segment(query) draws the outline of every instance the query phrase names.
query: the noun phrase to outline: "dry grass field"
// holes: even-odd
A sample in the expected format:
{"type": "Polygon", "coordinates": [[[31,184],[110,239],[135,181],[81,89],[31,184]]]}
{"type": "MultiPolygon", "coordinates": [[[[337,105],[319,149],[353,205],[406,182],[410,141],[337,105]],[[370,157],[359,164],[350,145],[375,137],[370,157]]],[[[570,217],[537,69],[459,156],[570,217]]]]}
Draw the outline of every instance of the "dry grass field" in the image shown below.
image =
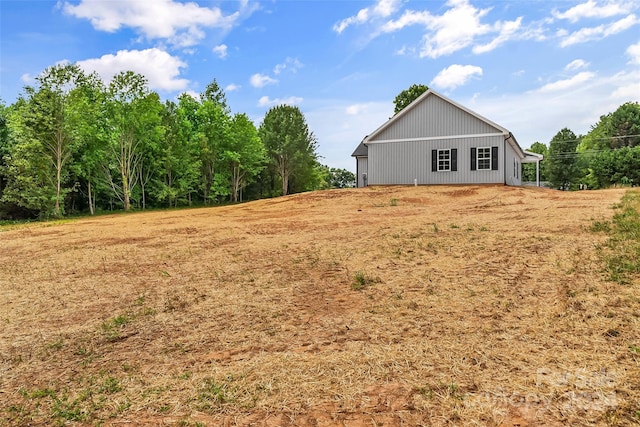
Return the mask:
{"type": "Polygon", "coordinates": [[[495,186],[383,187],[315,192],[224,207],[107,216],[0,229],[0,426],[61,425],[147,426],[501,426],[623,426],[640,424],[640,278],[636,275],[624,283],[608,279],[601,254],[607,234],[590,230],[596,221],[609,221],[626,190],[563,192],[542,189],[495,186]]]}

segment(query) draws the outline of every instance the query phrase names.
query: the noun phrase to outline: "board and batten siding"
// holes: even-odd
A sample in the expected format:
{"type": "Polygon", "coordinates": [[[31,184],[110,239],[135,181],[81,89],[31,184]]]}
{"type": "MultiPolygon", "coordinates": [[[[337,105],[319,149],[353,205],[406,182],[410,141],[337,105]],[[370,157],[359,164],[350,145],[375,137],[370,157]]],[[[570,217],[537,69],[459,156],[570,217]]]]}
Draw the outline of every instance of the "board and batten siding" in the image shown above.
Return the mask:
{"type": "Polygon", "coordinates": [[[364,187],[368,185],[368,157],[357,157],[357,187],[359,188],[364,187]],[[365,176],[367,176],[367,182],[365,182],[365,176]]]}
{"type": "Polygon", "coordinates": [[[383,130],[372,138],[368,142],[414,138],[418,136],[425,138],[447,136],[485,134],[494,134],[502,131],[444,100],[437,96],[429,96],[405,114],[396,118],[393,125],[383,130]]]}
{"type": "Polygon", "coordinates": [[[504,183],[507,185],[518,186],[522,185],[522,166],[520,157],[516,153],[510,143],[504,142],[505,149],[504,164],[504,183]]]}
{"type": "Polygon", "coordinates": [[[412,185],[416,179],[418,185],[440,184],[497,183],[504,183],[505,173],[504,157],[506,144],[502,135],[491,135],[493,136],[451,138],[447,139],[432,139],[420,141],[411,141],[380,143],[373,143],[368,145],[368,185],[412,185]],[[471,147],[494,147],[498,146],[498,170],[471,170],[471,147]],[[457,149],[457,171],[437,172],[432,172],[432,150],[439,149],[457,149]]]}

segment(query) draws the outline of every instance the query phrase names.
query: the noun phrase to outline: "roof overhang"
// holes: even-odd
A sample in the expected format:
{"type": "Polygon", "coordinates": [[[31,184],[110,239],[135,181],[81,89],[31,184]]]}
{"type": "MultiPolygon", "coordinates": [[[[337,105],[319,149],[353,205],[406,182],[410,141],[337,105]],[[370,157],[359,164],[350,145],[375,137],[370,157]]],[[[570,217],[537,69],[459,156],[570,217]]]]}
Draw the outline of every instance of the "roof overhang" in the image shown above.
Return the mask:
{"type": "Polygon", "coordinates": [[[536,163],[542,161],[545,157],[541,154],[535,153],[528,151],[524,150],[525,158],[522,159],[522,163],[536,163]]]}

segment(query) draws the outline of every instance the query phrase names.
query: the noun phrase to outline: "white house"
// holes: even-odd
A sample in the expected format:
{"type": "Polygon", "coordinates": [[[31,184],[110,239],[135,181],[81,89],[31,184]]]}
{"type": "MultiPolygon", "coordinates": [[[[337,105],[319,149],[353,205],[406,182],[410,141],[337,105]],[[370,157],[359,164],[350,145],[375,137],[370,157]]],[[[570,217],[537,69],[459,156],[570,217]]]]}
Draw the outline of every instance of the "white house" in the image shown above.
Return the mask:
{"type": "Polygon", "coordinates": [[[356,159],[357,186],[405,184],[490,184],[521,185],[521,163],[537,163],[538,169],[542,156],[522,149],[510,131],[430,89],[364,139],[352,154],[356,159]]]}

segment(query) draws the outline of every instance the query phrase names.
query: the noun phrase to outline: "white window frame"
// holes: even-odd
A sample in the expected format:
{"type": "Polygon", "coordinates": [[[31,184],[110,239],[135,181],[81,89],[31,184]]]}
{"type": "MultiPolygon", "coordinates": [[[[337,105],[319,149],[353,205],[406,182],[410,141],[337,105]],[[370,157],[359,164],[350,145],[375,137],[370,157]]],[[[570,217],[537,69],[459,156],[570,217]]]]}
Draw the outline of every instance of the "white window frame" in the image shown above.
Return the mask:
{"type": "Polygon", "coordinates": [[[447,172],[451,171],[451,149],[437,149],[437,172],[447,172]],[[442,158],[441,155],[446,153],[446,158],[442,158]]]}
{"type": "Polygon", "coordinates": [[[492,160],[491,156],[492,148],[490,147],[477,147],[476,152],[476,170],[492,170],[492,160]],[[486,167],[482,167],[483,163],[481,162],[486,162],[486,167]],[[481,157],[481,152],[483,154],[481,157]]]}

